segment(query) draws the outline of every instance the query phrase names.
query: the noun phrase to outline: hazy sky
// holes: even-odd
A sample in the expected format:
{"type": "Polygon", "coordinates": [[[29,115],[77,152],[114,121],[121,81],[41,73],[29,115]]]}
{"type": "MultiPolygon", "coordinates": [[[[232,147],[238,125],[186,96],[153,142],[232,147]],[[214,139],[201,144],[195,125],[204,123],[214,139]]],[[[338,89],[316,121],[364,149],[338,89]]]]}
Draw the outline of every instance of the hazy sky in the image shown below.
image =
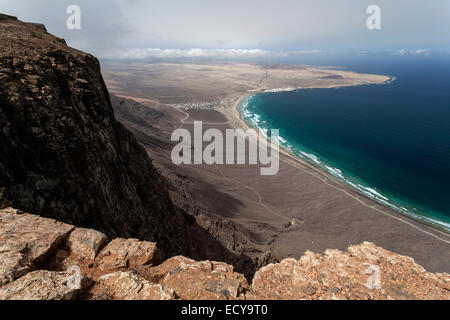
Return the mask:
{"type": "Polygon", "coordinates": [[[280,0],[276,1],[256,0],[228,0],[224,1],[204,0],[169,0],[159,1],[137,0],[0,0],[0,12],[17,16],[22,20],[44,23],[50,32],[66,39],[70,45],[100,56],[129,56],[203,54],[249,55],[282,54],[293,51],[318,50],[332,52],[416,50],[420,49],[450,51],[450,0],[280,0]],[[81,7],[81,30],[67,30],[66,25],[66,9],[71,3],[81,7]],[[371,3],[381,7],[381,30],[368,30],[366,26],[366,9],[371,3]],[[208,49],[204,50],[186,51],[191,48],[208,49]],[[260,49],[251,51],[229,49],[260,49]]]}

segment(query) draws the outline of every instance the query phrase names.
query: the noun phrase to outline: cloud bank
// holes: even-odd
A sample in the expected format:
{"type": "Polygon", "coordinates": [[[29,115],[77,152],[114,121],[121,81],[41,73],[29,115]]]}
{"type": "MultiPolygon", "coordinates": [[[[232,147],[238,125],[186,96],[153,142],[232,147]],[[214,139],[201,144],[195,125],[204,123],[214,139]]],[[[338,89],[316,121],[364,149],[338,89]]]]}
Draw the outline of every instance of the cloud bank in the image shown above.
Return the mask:
{"type": "Polygon", "coordinates": [[[0,0],[0,12],[17,16],[24,21],[44,23],[49,32],[65,39],[69,45],[102,57],[118,52],[117,57],[192,56],[282,57],[296,50],[315,49],[338,53],[367,51],[372,52],[391,52],[402,49],[427,48],[433,51],[449,51],[450,18],[450,0],[421,1],[401,0],[379,0],[375,2],[381,9],[381,30],[368,30],[366,23],[368,6],[374,4],[374,0],[281,0],[277,1],[263,0],[232,0],[222,1],[200,0],[168,0],[164,1],[146,0],[0,0]],[[74,3],[81,8],[81,30],[68,30],[66,26],[66,8],[74,3]],[[170,48],[187,50],[174,51],[170,48]],[[204,48],[199,50],[187,48],[204,48]]]}
{"type": "Polygon", "coordinates": [[[399,56],[414,55],[420,55],[427,56],[431,55],[432,52],[429,50],[425,49],[409,50],[402,49],[393,53],[393,55],[399,56]]]}
{"type": "Polygon", "coordinates": [[[307,54],[318,55],[326,54],[326,51],[316,50],[300,50],[287,52],[281,51],[274,51],[258,49],[204,49],[200,48],[184,49],[171,49],[149,48],[142,49],[130,49],[110,52],[104,55],[104,58],[130,60],[155,59],[169,59],[192,58],[205,58],[228,59],[259,58],[276,58],[307,54]]]}

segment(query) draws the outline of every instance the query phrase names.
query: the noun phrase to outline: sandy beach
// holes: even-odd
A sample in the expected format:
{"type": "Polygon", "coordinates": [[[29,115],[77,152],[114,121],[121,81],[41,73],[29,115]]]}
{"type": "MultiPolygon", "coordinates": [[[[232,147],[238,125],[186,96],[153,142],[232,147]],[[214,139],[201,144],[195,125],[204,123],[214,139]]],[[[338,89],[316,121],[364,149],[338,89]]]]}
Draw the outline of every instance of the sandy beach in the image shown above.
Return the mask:
{"type": "MultiPolygon", "coordinates": [[[[170,133],[174,128],[183,127],[192,130],[194,120],[202,120],[204,129],[215,128],[223,131],[229,128],[249,128],[240,117],[237,108],[248,95],[275,89],[329,87],[388,82],[389,76],[361,75],[340,70],[322,70],[311,68],[290,68],[286,66],[275,66],[267,68],[244,65],[187,65],[121,65],[112,63],[103,65],[103,73],[110,91],[115,97],[116,117],[132,130],[173,186],[184,195],[173,200],[180,206],[193,215],[202,226],[212,234],[214,238],[236,256],[245,255],[258,265],[288,257],[300,258],[307,250],[318,252],[331,248],[344,250],[350,245],[370,241],[385,248],[411,257],[431,272],[450,272],[450,238],[448,234],[402,215],[391,209],[372,200],[327,174],[293,156],[284,150],[280,154],[280,170],[276,176],[260,176],[258,165],[192,165],[174,166],[170,158],[170,133]]],[[[215,249],[205,245],[205,255],[215,249]]]]}
{"type": "MultiPolygon", "coordinates": [[[[332,180],[336,184],[343,190],[347,192],[355,192],[360,196],[371,201],[376,201],[376,199],[371,198],[358,190],[350,186],[343,181],[340,180],[313,163],[310,163],[300,158],[288,150],[280,146],[279,151],[281,154],[280,161],[288,161],[291,163],[303,166],[306,166],[310,169],[317,171],[328,179],[332,180]]],[[[251,129],[258,129],[250,126],[241,116],[239,109],[244,100],[250,97],[252,95],[242,95],[237,98],[234,103],[231,102],[232,107],[220,111],[228,118],[228,120],[234,129],[242,129],[246,130],[251,129]]],[[[405,223],[409,223],[409,220],[414,220],[420,224],[426,225],[448,236],[448,232],[436,225],[416,219],[412,216],[390,207],[383,203],[377,202],[380,206],[384,208],[383,213],[389,216],[386,209],[391,210],[393,209],[397,213],[401,215],[406,219],[397,218],[405,223]]],[[[267,140],[268,145],[271,145],[270,140],[267,140]]],[[[300,89],[292,89],[295,90],[302,90],[300,89]]],[[[259,92],[251,94],[258,94],[259,92]]]]}

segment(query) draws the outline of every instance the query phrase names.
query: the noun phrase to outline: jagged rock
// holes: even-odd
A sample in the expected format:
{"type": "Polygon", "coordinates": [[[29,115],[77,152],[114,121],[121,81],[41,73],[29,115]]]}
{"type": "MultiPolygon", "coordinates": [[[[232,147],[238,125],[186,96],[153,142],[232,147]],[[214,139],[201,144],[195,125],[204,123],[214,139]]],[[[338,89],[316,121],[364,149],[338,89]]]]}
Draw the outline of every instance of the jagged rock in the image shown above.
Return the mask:
{"type": "Polygon", "coordinates": [[[11,20],[16,21],[17,19],[17,17],[4,14],[1,14],[0,12],[0,21],[5,20],[11,20]]]}
{"type": "Polygon", "coordinates": [[[156,170],[143,147],[139,144],[131,133],[115,120],[110,98],[101,74],[99,61],[93,56],[69,47],[62,40],[47,33],[42,25],[21,22],[10,16],[0,15],[0,43],[5,45],[0,46],[0,188],[4,187],[14,207],[82,227],[93,228],[103,232],[110,237],[133,237],[156,242],[166,255],[189,254],[190,250],[189,238],[187,230],[188,222],[185,214],[174,206],[169,196],[166,182],[156,170]]]}
{"type": "Polygon", "coordinates": [[[94,260],[102,246],[107,242],[107,237],[102,233],[92,229],[76,228],[69,236],[66,242],[66,246],[72,253],[85,260],[94,260]]]}
{"type": "Polygon", "coordinates": [[[58,248],[53,255],[49,258],[45,267],[50,270],[59,271],[64,271],[73,266],[79,267],[82,274],[90,279],[95,281],[104,275],[120,271],[126,271],[139,272],[161,262],[161,255],[155,243],[133,239],[114,239],[109,243],[97,254],[100,248],[106,243],[106,239],[105,235],[94,230],[82,229],[76,228],[69,236],[65,243],[58,248]]]}
{"type": "Polygon", "coordinates": [[[115,273],[107,274],[99,278],[97,282],[89,292],[89,298],[97,300],[105,300],[109,299],[118,300],[171,300],[176,298],[174,291],[159,284],[153,284],[132,272],[117,272],[115,273]]]}
{"type": "Polygon", "coordinates": [[[176,295],[181,299],[204,300],[227,299],[237,299],[242,298],[240,295],[248,289],[248,285],[244,275],[233,272],[233,267],[224,263],[208,261],[197,262],[193,260],[180,256],[170,259],[158,266],[149,269],[143,276],[153,282],[158,283],[167,288],[173,289],[176,295]]]}
{"type": "Polygon", "coordinates": [[[450,299],[449,285],[450,281],[450,275],[428,273],[411,258],[396,254],[378,247],[371,243],[366,242],[361,245],[350,247],[345,253],[338,250],[327,250],[324,255],[308,252],[299,260],[287,259],[278,264],[272,264],[263,268],[256,273],[252,284],[251,292],[248,297],[254,299],[450,299]]]}
{"type": "Polygon", "coordinates": [[[144,241],[140,241],[136,239],[114,239],[99,253],[98,260],[100,265],[99,267],[104,270],[111,270],[123,268],[136,268],[142,266],[151,266],[161,262],[161,255],[155,243],[144,241]]]}
{"type": "Polygon", "coordinates": [[[44,24],[36,23],[29,23],[30,25],[35,27],[45,32],[47,32],[47,30],[44,24]]]}
{"type": "Polygon", "coordinates": [[[25,257],[22,253],[6,251],[7,252],[0,252],[0,286],[8,283],[24,275],[30,271],[30,265],[25,257]]]}
{"type": "Polygon", "coordinates": [[[77,287],[71,280],[70,275],[63,272],[54,272],[41,270],[39,271],[31,272],[19,279],[4,286],[0,287],[0,300],[67,300],[74,299],[76,295],[81,289],[84,282],[82,278],[80,281],[80,286],[77,287]]]}
{"type": "Polygon", "coordinates": [[[277,264],[268,265],[257,272],[250,288],[243,275],[235,272],[232,266],[225,263],[210,261],[199,262],[180,256],[174,257],[159,265],[160,259],[156,244],[134,239],[114,239],[93,259],[96,253],[105,241],[105,236],[94,230],[80,229],[49,219],[24,213],[9,208],[0,211],[0,299],[124,299],[143,300],[166,299],[367,299],[450,299],[450,274],[431,274],[410,258],[393,253],[366,242],[360,245],[349,247],[347,251],[327,250],[323,255],[308,252],[299,260],[287,259],[277,264]],[[65,272],[70,267],[79,268],[80,287],[74,287],[69,274],[65,272]],[[53,265],[53,271],[44,270],[32,271],[36,268],[45,268],[53,265]]]}
{"type": "Polygon", "coordinates": [[[56,248],[75,227],[54,220],[28,214],[24,214],[14,209],[8,208],[0,211],[0,285],[14,280],[22,275],[30,269],[37,266],[56,249],[56,248]]]}

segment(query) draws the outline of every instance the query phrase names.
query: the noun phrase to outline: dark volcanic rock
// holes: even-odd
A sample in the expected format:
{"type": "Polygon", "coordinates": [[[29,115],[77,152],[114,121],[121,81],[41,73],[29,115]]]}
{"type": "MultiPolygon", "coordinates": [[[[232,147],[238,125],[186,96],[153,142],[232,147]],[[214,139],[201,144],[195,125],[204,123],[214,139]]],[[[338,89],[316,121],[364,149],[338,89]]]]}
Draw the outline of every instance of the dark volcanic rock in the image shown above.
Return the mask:
{"type": "Polygon", "coordinates": [[[0,187],[6,187],[8,198],[18,208],[79,226],[99,229],[111,237],[134,237],[157,242],[165,255],[188,254],[189,248],[185,215],[174,207],[169,197],[164,179],[156,171],[143,148],[138,144],[133,135],[115,120],[108,93],[101,75],[99,61],[94,57],[66,46],[64,41],[49,34],[39,25],[24,23],[4,15],[0,15],[0,187]]]}
{"type": "Polygon", "coordinates": [[[0,12],[0,21],[11,20],[17,20],[17,17],[4,14],[1,14],[0,12]]]}

